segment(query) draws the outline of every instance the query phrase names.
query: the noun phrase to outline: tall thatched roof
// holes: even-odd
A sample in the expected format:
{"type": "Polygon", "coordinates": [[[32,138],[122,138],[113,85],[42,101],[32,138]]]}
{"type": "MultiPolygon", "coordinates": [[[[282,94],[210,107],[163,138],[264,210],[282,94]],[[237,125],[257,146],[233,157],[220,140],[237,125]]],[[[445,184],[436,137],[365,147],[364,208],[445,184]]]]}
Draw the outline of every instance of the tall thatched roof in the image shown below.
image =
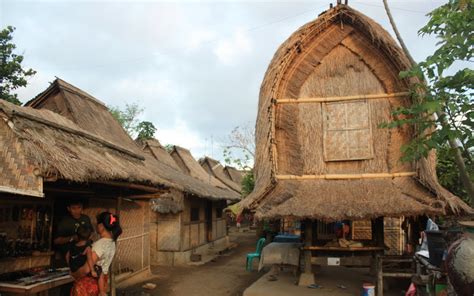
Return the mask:
{"type": "Polygon", "coordinates": [[[24,105],[30,107],[37,109],[48,109],[65,117],[73,122],[82,129],[99,136],[104,139],[109,141],[137,154],[142,154],[139,148],[125,131],[120,124],[112,115],[104,103],[78,88],[68,83],[61,79],[57,78],[46,90],[24,105]]]}
{"type": "Polygon", "coordinates": [[[28,107],[22,107],[0,100],[0,143],[3,149],[0,159],[2,170],[2,182],[10,182],[8,186],[16,188],[42,191],[42,179],[62,179],[77,182],[120,181],[156,186],[171,186],[171,183],[147,170],[143,161],[144,157],[119,145],[81,128],[70,120],[54,112],[47,110],[39,110],[28,107]]]}
{"type": "Polygon", "coordinates": [[[228,175],[224,167],[216,160],[209,157],[204,157],[199,160],[199,163],[204,169],[207,173],[213,176],[217,179],[223,183],[229,188],[233,190],[238,193],[240,193],[241,188],[240,183],[237,183],[232,180],[230,175],[228,175]]]}
{"type": "Polygon", "coordinates": [[[399,79],[398,73],[411,65],[391,36],[376,22],[346,5],[337,5],[297,30],[279,47],[268,68],[261,86],[256,127],[255,191],[240,203],[243,207],[254,209],[258,217],[269,218],[288,216],[329,220],[371,218],[382,216],[458,213],[473,210],[458,198],[439,185],[436,176],[434,155],[412,164],[400,162],[400,147],[414,136],[410,128],[380,129],[380,124],[391,120],[391,111],[398,106],[411,102],[407,92],[411,82],[399,79]],[[354,132],[356,142],[347,142],[345,126],[350,122],[339,120],[348,117],[356,128],[366,132],[354,132]],[[346,110],[333,104],[341,102],[354,102],[355,104],[346,103],[346,110]],[[359,142],[363,144],[372,143],[368,146],[358,146],[359,142]],[[327,127],[336,128],[329,132],[327,127]]]}
{"type": "MultiPolygon", "coordinates": [[[[154,139],[150,140],[142,141],[143,149],[147,154],[145,162],[146,166],[157,175],[176,185],[173,187],[180,190],[199,197],[214,200],[230,200],[235,201],[240,200],[240,196],[223,185],[224,184],[219,183],[219,187],[210,182],[201,175],[201,178],[197,178],[182,171],[171,155],[162,147],[158,140],[154,139]]],[[[189,162],[192,160],[186,160],[189,162]]],[[[198,165],[201,170],[202,168],[198,165]]]]}

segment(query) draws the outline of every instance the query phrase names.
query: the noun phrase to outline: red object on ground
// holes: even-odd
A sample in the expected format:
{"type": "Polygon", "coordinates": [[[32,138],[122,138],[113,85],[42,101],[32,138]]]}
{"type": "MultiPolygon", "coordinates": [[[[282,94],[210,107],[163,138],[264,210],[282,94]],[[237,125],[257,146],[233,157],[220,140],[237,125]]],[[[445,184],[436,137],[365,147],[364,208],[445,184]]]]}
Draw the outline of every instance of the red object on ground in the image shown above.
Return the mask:
{"type": "Polygon", "coordinates": [[[86,276],[82,278],[75,281],[72,289],[70,295],[73,296],[98,296],[99,294],[98,280],[95,278],[88,276],[86,276]]]}

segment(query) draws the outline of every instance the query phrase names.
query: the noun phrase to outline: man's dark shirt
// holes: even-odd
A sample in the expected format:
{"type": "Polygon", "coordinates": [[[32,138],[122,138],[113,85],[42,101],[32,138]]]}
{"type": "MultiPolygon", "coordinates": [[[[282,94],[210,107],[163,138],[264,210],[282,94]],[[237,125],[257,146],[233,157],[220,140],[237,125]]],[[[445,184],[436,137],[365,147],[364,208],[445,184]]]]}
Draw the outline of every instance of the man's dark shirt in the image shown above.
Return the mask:
{"type": "MultiPolygon", "coordinates": [[[[65,216],[59,223],[57,228],[57,232],[55,237],[69,237],[75,235],[77,230],[79,226],[83,226],[88,227],[92,230],[92,225],[90,219],[87,215],[82,214],[79,219],[75,219],[69,215],[65,216]]],[[[69,243],[64,244],[56,246],[58,251],[60,252],[62,256],[65,256],[69,248],[69,243]]]]}

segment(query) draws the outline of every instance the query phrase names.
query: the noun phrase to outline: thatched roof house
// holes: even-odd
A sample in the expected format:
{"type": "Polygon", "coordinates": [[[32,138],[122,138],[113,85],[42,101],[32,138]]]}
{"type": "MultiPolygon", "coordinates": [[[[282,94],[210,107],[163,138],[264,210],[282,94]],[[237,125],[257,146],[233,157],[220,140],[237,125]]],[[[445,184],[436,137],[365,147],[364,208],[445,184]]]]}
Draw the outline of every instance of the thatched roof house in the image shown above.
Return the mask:
{"type": "Polygon", "coordinates": [[[59,114],[73,122],[82,129],[99,136],[128,150],[137,154],[142,154],[139,148],[134,142],[118,122],[112,115],[105,104],[91,95],[61,79],[57,78],[46,90],[24,105],[30,107],[37,109],[47,109],[59,114]]]}
{"type": "Polygon", "coordinates": [[[148,171],[143,163],[144,156],[137,153],[138,149],[131,149],[127,146],[118,144],[82,128],[70,120],[54,112],[47,110],[38,110],[28,107],[20,107],[0,100],[0,142],[3,149],[0,157],[2,177],[0,182],[1,186],[27,191],[35,195],[42,195],[44,181],[54,181],[58,179],[75,182],[88,182],[111,181],[125,182],[149,185],[153,187],[171,186],[171,183],[148,171]]]}
{"type": "MultiPolygon", "coordinates": [[[[241,188],[240,182],[238,183],[234,181],[229,173],[232,169],[228,167],[223,167],[218,161],[209,157],[204,157],[199,160],[199,164],[203,167],[206,172],[214,177],[223,183],[229,188],[240,194],[241,188]]],[[[232,174],[237,175],[234,171],[233,167],[232,174]]]]}
{"type": "MultiPolygon", "coordinates": [[[[223,184],[214,179],[209,180],[207,175],[192,156],[189,151],[183,148],[174,148],[175,150],[179,149],[185,157],[186,164],[192,169],[193,174],[187,173],[190,169],[183,172],[181,167],[175,162],[175,160],[156,139],[148,140],[142,142],[143,150],[153,157],[147,157],[146,163],[147,167],[161,177],[175,184],[174,188],[178,189],[195,196],[212,200],[231,200],[235,201],[240,199],[239,195],[229,189],[223,184]]],[[[183,166],[185,160],[180,160],[183,166]]]]}
{"type": "Polygon", "coordinates": [[[331,221],[342,219],[360,219],[387,216],[457,213],[471,210],[464,202],[440,186],[436,176],[434,155],[414,163],[404,163],[400,161],[401,147],[413,137],[413,132],[410,128],[388,129],[379,128],[380,124],[391,120],[391,111],[410,102],[409,90],[410,82],[399,78],[399,72],[409,67],[408,60],[388,32],[371,19],[346,5],[338,5],[321,14],[317,19],[304,25],[289,37],[276,52],[268,68],[261,86],[256,127],[255,191],[242,202],[244,206],[255,209],[258,217],[275,218],[290,216],[331,221]]]}

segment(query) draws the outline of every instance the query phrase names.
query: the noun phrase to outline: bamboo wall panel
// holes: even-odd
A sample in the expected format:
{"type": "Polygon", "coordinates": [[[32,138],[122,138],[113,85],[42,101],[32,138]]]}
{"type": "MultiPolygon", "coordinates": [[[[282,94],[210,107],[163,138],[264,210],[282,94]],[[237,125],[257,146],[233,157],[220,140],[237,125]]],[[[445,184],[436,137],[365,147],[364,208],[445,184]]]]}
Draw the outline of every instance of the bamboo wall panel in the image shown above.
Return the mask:
{"type": "Polygon", "coordinates": [[[213,221],[212,232],[212,237],[213,239],[218,238],[218,234],[217,229],[218,222],[217,221],[213,221]]]}
{"type": "Polygon", "coordinates": [[[181,227],[178,215],[172,215],[176,218],[167,220],[161,219],[157,221],[157,233],[158,237],[157,250],[162,251],[179,251],[181,243],[181,227]]]}
{"type": "Polygon", "coordinates": [[[190,225],[183,225],[182,228],[182,245],[181,250],[186,250],[190,248],[191,248],[190,230],[190,225]]]}
{"type": "Polygon", "coordinates": [[[197,223],[195,224],[191,224],[190,227],[190,237],[191,247],[195,247],[200,245],[199,238],[199,224],[197,223]]]}
{"type": "Polygon", "coordinates": [[[199,226],[199,244],[201,245],[207,242],[207,232],[206,228],[207,226],[203,223],[202,222],[199,226]]]}
{"type": "MultiPolygon", "coordinates": [[[[370,118],[370,130],[371,134],[360,131],[353,132],[352,138],[347,142],[347,133],[334,131],[330,141],[330,148],[326,149],[332,154],[342,154],[337,150],[343,150],[344,146],[357,156],[364,155],[364,157],[351,157],[347,154],[347,158],[368,158],[363,161],[351,161],[329,162],[324,161],[324,147],[323,142],[324,126],[323,122],[324,118],[323,106],[329,106],[334,103],[328,104],[320,103],[298,104],[298,112],[278,105],[277,146],[279,153],[279,167],[278,174],[312,175],[350,173],[370,173],[412,171],[410,164],[399,162],[401,145],[407,142],[410,137],[409,133],[400,129],[388,129],[380,128],[380,124],[390,121],[394,103],[398,105],[406,99],[402,97],[367,100],[367,109],[350,106],[348,115],[353,118],[352,122],[356,125],[352,128],[367,127],[368,122],[362,118],[370,118]],[[372,142],[370,146],[354,145],[363,142],[372,142]],[[302,174],[297,168],[302,159],[302,174]],[[356,126],[362,122],[364,126],[356,126]],[[390,143],[401,143],[396,145],[390,143]],[[291,127],[296,124],[296,128],[291,127]],[[285,116],[290,118],[281,118],[285,116]]],[[[391,79],[393,74],[383,74],[380,64],[384,61],[373,53],[365,50],[359,54],[340,44],[328,54],[307,78],[302,86],[298,97],[303,98],[386,93],[386,84],[382,79],[391,79]],[[372,67],[380,68],[376,73],[372,67]],[[365,61],[370,59],[370,64],[365,61]],[[378,77],[379,72],[382,77],[378,77]]],[[[346,114],[332,108],[328,122],[336,128],[344,128],[347,118],[346,114]]],[[[391,90],[401,91],[392,83],[388,84],[391,90]]],[[[347,38],[359,40],[351,35],[347,38]]]]}
{"type": "Polygon", "coordinates": [[[28,163],[26,156],[21,143],[14,135],[7,123],[0,117],[0,145],[2,148],[0,152],[0,186],[27,191],[31,191],[34,195],[36,192],[38,196],[42,195],[42,190],[43,186],[41,177],[35,175],[35,167],[28,163]]]}

